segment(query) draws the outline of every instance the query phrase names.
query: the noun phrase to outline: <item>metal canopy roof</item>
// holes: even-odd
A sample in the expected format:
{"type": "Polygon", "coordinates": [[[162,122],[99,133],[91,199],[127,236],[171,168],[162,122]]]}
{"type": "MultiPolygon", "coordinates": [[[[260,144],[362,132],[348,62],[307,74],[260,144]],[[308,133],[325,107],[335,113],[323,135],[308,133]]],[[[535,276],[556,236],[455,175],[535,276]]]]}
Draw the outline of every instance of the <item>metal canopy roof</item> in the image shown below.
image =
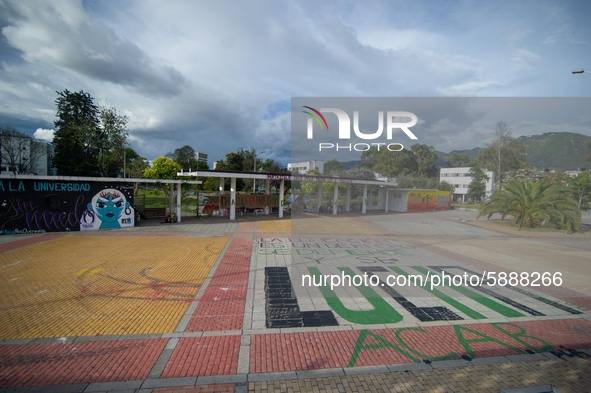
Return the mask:
{"type": "Polygon", "coordinates": [[[122,178],[94,177],[82,177],[60,176],[49,176],[27,175],[17,175],[17,178],[13,175],[6,175],[0,174],[0,179],[13,180],[37,180],[72,181],[90,181],[111,182],[154,183],[195,184],[202,184],[202,181],[190,180],[172,180],[166,179],[122,178]]]}
{"type": "Polygon", "coordinates": [[[325,177],[317,176],[295,175],[280,173],[243,172],[235,171],[198,170],[186,172],[184,170],[177,173],[177,176],[208,177],[221,178],[242,178],[262,180],[268,179],[273,180],[304,181],[336,183],[364,184],[391,187],[396,187],[397,183],[392,183],[374,180],[358,179],[338,177],[325,177]]]}

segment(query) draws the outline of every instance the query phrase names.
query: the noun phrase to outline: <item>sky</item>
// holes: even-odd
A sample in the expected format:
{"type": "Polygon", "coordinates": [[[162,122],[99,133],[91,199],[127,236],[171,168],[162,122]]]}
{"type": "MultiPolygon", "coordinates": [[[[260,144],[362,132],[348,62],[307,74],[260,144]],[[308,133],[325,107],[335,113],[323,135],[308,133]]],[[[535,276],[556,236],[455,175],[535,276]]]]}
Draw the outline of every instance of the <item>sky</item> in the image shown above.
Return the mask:
{"type": "MultiPolygon", "coordinates": [[[[39,139],[51,139],[56,110],[56,90],[87,91],[99,105],[110,105],[129,118],[129,143],[140,155],[152,160],[186,144],[209,155],[210,163],[239,148],[265,151],[260,157],[286,163],[292,160],[291,106],[293,97],[590,97],[591,75],[570,73],[580,68],[591,70],[591,2],[581,1],[322,1],[152,1],[0,0],[0,126],[10,126],[39,139]]],[[[476,135],[471,127],[437,129],[436,123],[424,125],[418,140],[444,152],[485,146],[489,137],[484,125],[476,135]]],[[[571,117],[551,129],[591,135],[589,99],[571,117]]],[[[506,122],[516,136],[541,133],[546,129],[508,115],[497,120],[506,122]]],[[[493,133],[496,118],[487,125],[493,133]]]]}

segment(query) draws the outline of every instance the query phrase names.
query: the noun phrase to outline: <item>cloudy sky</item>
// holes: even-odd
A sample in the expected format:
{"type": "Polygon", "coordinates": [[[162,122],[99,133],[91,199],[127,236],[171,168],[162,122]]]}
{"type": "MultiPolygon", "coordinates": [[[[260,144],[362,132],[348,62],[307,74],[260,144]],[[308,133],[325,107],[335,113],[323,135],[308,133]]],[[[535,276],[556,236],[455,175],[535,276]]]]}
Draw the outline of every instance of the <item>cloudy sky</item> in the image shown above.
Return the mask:
{"type": "MultiPolygon", "coordinates": [[[[286,164],[290,159],[291,134],[290,117],[291,97],[590,97],[591,74],[571,75],[573,69],[591,69],[591,3],[587,1],[325,1],[167,1],[0,0],[0,123],[41,138],[52,134],[57,90],[88,91],[98,104],[110,104],[129,117],[130,146],[150,160],[186,144],[209,155],[210,163],[241,147],[267,151],[261,157],[274,159],[286,164]]],[[[431,128],[433,133],[422,135],[423,141],[443,151],[484,146],[487,136],[461,138],[469,130],[454,130],[454,135],[431,128]]],[[[587,109],[586,118],[578,117],[576,124],[562,123],[563,130],[591,135],[591,118],[587,109]]],[[[520,127],[519,119],[505,119],[516,136],[535,133],[535,127],[520,127]]]]}

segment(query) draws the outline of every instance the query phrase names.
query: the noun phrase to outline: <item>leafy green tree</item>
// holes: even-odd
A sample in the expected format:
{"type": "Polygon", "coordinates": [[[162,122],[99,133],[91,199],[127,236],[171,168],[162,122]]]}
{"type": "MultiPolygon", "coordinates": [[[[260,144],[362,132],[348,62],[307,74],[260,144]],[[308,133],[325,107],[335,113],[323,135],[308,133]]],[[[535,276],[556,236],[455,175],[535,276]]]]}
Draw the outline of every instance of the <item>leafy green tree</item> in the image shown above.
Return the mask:
{"type": "Polygon", "coordinates": [[[567,179],[567,183],[571,190],[573,195],[575,195],[578,199],[578,207],[580,211],[581,205],[585,197],[591,196],[591,175],[589,171],[585,171],[575,177],[567,179]]]}
{"type": "Polygon", "coordinates": [[[446,181],[440,181],[438,189],[441,191],[448,191],[453,194],[455,191],[455,187],[451,184],[446,181]]]}
{"type": "Polygon", "coordinates": [[[500,213],[503,219],[507,216],[513,216],[520,229],[524,226],[529,227],[534,227],[550,223],[560,228],[565,229],[568,234],[573,230],[583,233],[580,227],[581,217],[576,202],[568,197],[568,190],[564,187],[556,187],[547,179],[542,179],[536,182],[532,179],[528,180],[513,178],[498,191],[488,198],[480,210],[478,217],[485,216],[489,218],[496,213],[500,213]]]}
{"type": "Polygon", "coordinates": [[[24,174],[32,174],[36,173],[38,160],[42,157],[47,150],[45,143],[35,141],[29,136],[20,132],[12,127],[0,127],[1,162],[6,165],[8,170],[13,172],[14,176],[24,174]]]}
{"type": "Polygon", "coordinates": [[[89,94],[82,91],[76,92],[71,92],[66,89],[61,92],[57,92],[58,96],[56,100],[58,120],[54,122],[56,129],[53,141],[54,149],[54,155],[52,161],[53,166],[56,167],[58,176],[87,176],[96,174],[100,171],[97,156],[97,152],[93,145],[93,138],[96,134],[99,126],[99,108],[94,103],[93,99],[89,94]]]}
{"type": "Polygon", "coordinates": [[[523,145],[520,140],[512,137],[512,130],[508,128],[507,124],[501,121],[497,125],[496,129],[492,135],[493,139],[491,143],[487,144],[487,148],[480,150],[476,164],[496,173],[496,182],[500,184],[505,180],[507,172],[515,171],[523,167],[528,165],[525,159],[525,151],[528,147],[523,145]]]}
{"type": "Polygon", "coordinates": [[[195,156],[195,151],[189,144],[184,146],[176,149],[172,152],[167,154],[166,156],[169,157],[176,162],[180,164],[183,169],[208,169],[206,163],[198,161],[195,156]]]}
{"type": "MultiPolygon", "coordinates": [[[[590,139],[585,142],[585,147],[587,148],[591,148],[591,139],[590,139]]],[[[591,161],[591,152],[587,155],[586,160],[587,161],[591,161]]]]}
{"type": "Polygon", "coordinates": [[[437,157],[434,147],[423,144],[418,144],[418,143],[411,146],[411,150],[413,154],[417,165],[416,170],[418,176],[423,176],[432,177],[437,175],[437,168],[435,164],[437,157]]]}
{"type": "Polygon", "coordinates": [[[373,146],[366,151],[362,152],[361,159],[364,166],[384,175],[389,178],[394,178],[403,175],[411,174],[417,172],[418,166],[415,156],[415,153],[411,150],[405,149],[395,152],[382,148],[378,152],[378,147],[373,146]]]}
{"type": "Polygon", "coordinates": [[[544,177],[550,180],[554,186],[562,186],[567,184],[567,182],[570,178],[570,176],[563,170],[555,170],[557,171],[550,172],[546,172],[544,177]]]}
{"type": "MultiPolygon", "coordinates": [[[[177,173],[181,171],[181,166],[177,163],[168,157],[164,157],[160,156],[152,162],[152,166],[144,170],[144,177],[152,179],[173,180],[178,179],[177,173]]],[[[165,197],[165,201],[169,201],[169,187],[167,183],[161,184],[159,182],[158,187],[164,189],[165,197]]]]}
{"type": "Polygon", "coordinates": [[[485,197],[486,189],[486,182],[490,179],[481,168],[477,166],[473,166],[469,172],[472,178],[472,182],[469,184],[468,193],[469,198],[479,203],[485,197]]]}
{"type": "Polygon", "coordinates": [[[451,155],[447,162],[447,164],[451,167],[462,167],[469,163],[471,160],[465,153],[459,154],[455,152],[451,154],[451,155]]]}
{"type": "MultiPolygon", "coordinates": [[[[221,171],[231,171],[244,172],[244,158],[242,154],[232,152],[227,154],[225,160],[217,160],[215,169],[221,171]]],[[[236,187],[238,191],[248,189],[243,179],[237,178],[236,181],[236,187]]],[[[224,186],[225,190],[229,190],[231,185],[230,179],[225,179],[224,186]]],[[[219,180],[218,182],[218,188],[219,186],[219,180]]]]}
{"type": "Polygon", "coordinates": [[[58,120],[54,122],[56,129],[53,142],[54,148],[53,165],[57,168],[58,175],[73,176],[115,176],[120,173],[122,153],[128,137],[126,126],[128,120],[127,116],[121,115],[112,107],[98,107],[91,96],[83,91],[71,92],[66,89],[61,92],[57,92],[58,96],[56,100],[58,120]]]}
{"type": "Polygon", "coordinates": [[[106,106],[101,106],[99,116],[99,127],[95,135],[93,135],[93,145],[98,151],[98,167],[101,176],[115,177],[123,170],[123,159],[127,154],[133,152],[137,157],[137,153],[131,149],[131,151],[126,150],[125,146],[128,137],[127,126],[129,119],[127,116],[119,114],[115,108],[106,106]]]}
{"type": "Polygon", "coordinates": [[[330,160],[325,163],[324,164],[324,174],[327,175],[334,173],[342,172],[344,168],[344,164],[340,163],[335,159],[332,160],[330,160]]]}

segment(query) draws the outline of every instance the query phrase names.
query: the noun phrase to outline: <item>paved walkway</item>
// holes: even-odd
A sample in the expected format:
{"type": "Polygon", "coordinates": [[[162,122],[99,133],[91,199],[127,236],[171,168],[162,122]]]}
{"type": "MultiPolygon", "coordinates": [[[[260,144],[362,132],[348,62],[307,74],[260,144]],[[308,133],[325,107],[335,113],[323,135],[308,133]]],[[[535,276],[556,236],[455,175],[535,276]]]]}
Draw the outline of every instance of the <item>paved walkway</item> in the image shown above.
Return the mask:
{"type": "Polygon", "coordinates": [[[232,223],[223,218],[185,219],[181,225],[144,221],[140,227],[91,233],[2,236],[0,245],[0,391],[196,391],[485,391],[551,384],[563,392],[589,391],[591,379],[591,306],[588,282],[591,277],[591,236],[515,231],[502,226],[475,220],[475,213],[449,211],[416,214],[304,215],[281,220],[271,216],[245,216],[232,223]],[[435,285],[435,276],[444,273],[485,278],[488,272],[507,273],[507,282],[494,285],[489,280],[435,285]],[[511,272],[561,273],[562,286],[509,281],[511,272]],[[351,286],[319,281],[366,276],[371,282],[351,286]],[[404,281],[391,284],[390,275],[404,281]]]}

